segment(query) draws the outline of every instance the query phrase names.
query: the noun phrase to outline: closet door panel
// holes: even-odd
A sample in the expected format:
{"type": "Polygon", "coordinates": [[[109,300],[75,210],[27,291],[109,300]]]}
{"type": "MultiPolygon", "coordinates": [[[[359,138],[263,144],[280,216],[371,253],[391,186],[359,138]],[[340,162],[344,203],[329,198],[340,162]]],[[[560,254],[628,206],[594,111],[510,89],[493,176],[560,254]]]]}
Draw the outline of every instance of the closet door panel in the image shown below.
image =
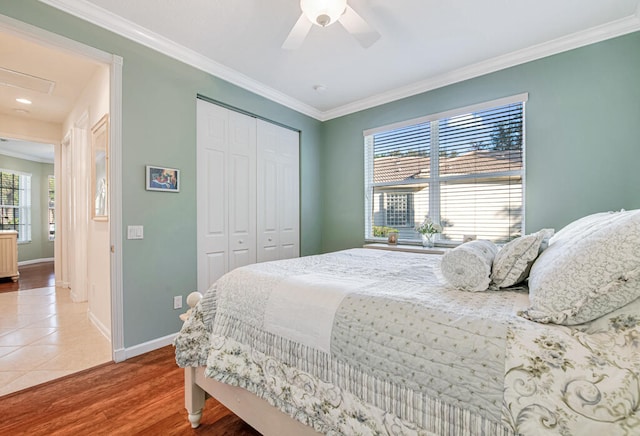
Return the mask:
{"type": "Polygon", "coordinates": [[[279,233],[282,258],[290,258],[299,256],[299,133],[286,129],[282,129],[280,133],[281,139],[279,146],[279,214],[279,233]]]}
{"type": "Polygon", "coordinates": [[[228,112],[221,108],[198,100],[197,105],[197,238],[198,290],[202,293],[228,269],[228,217],[226,212],[228,205],[226,192],[228,188],[227,173],[228,148],[225,138],[227,134],[228,118],[228,112]]]}
{"type": "Polygon", "coordinates": [[[258,261],[264,261],[295,257],[299,257],[299,166],[298,161],[299,149],[299,134],[291,130],[266,122],[258,120],[258,223],[258,261]]]}
{"type": "Polygon", "coordinates": [[[229,187],[228,191],[229,203],[228,215],[230,226],[229,243],[230,257],[229,270],[256,262],[256,119],[230,110],[229,121],[229,159],[228,163],[229,173],[229,187]]]}
{"type": "Polygon", "coordinates": [[[278,226],[278,182],[277,139],[272,130],[271,125],[262,121],[258,121],[258,188],[257,208],[258,220],[257,224],[258,250],[258,262],[275,260],[279,258],[278,247],[279,243],[278,226]]]}

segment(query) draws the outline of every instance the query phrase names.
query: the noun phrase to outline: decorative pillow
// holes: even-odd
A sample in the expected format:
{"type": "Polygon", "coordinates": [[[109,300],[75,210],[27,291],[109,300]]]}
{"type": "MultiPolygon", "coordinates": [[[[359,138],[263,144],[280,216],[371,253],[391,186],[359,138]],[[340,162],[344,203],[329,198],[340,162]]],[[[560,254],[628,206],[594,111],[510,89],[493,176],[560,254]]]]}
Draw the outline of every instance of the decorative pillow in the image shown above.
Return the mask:
{"type": "Polygon", "coordinates": [[[520,314],[524,317],[534,321],[567,325],[581,324],[613,311],[640,297],[640,210],[617,212],[604,224],[588,227],[559,243],[553,243],[538,258],[532,266],[529,278],[530,308],[520,314]]]}
{"type": "Polygon", "coordinates": [[[490,241],[486,240],[477,240],[462,244],[450,251],[446,252],[441,261],[441,270],[445,279],[453,286],[461,290],[474,292],[487,290],[490,283],[490,277],[492,264],[497,251],[496,245],[490,241]]]}
{"type": "Polygon", "coordinates": [[[560,241],[567,240],[585,231],[599,227],[605,226],[608,221],[615,215],[615,212],[605,212],[595,213],[578,219],[568,224],[553,235],[550,239],[549,244],[552,244],[560,241]]]}
{"type": "Polygon", "coordinates": [[[531,266],[540,253],[548,246],[549,239],[554,233],[554,229],[544,229],[535,233],[517,238],[504,245],[497,253],[494,260],[491,276],[492,283],[491,289],[499,289],[515,285],[523,281],[528,277],[531,266]]]}

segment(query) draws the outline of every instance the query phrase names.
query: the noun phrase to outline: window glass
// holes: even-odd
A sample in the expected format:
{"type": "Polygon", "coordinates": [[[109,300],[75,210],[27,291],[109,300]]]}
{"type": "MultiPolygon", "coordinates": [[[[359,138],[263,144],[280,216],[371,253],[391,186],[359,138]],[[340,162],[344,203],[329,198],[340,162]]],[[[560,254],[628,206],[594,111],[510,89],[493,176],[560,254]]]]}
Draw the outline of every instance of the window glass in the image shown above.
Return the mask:
{"type": "Polygon", "coordinates": [[[435,238],[440,242],[461,243],[465,235],[474,235],[480,239],[488,239],[498,243],[508,241],[522,234],[523,218],[524,122],[524,100],[493,106],[490,103],[467,112],[463,110],[416,123],[387,130],[383,128],[365,136],[365,200],[366,238],[382,237],[380,228],[384,226],[398,229],[400,240],[418,241],[421,235],[414,228],[428,216],[444,230],[435,238]]]}

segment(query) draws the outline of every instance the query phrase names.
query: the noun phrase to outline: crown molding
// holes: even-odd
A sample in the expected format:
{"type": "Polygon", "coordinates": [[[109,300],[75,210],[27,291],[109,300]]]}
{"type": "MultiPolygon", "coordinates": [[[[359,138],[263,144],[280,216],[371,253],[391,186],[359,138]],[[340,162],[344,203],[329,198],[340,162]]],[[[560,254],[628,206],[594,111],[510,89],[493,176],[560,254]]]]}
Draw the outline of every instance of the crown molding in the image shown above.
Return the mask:
{"type": "Polygon", "coordinates": [[[419,94],[445,86],[525,63],[630,33],[640,30],[640,3],[636,14],[621,19],[520,50],[511,53],[457,69],[440,75],[364,99],[330,110],[323,112],[321,121],[325,121],[419,94]]]}
{"type": "Polygon", "coordinates": [[[39,163],[50,164],[54,164],[54,160],[41,157],[28,154],[18,153],[20,152],[15,152],[7,150],[0,150],[0,155],[4,155],[10,157],[31,161],[39,163]]]}
{"type": "Polygon", "coordinates": [[[39,0],[40,2],[82,19],[124,37],[226,81],[291,109],[319,120],[322,116],[322,112],[315,108],[289,96],[224,65],[210,59],[205,56],[117,15],[84,0],[39,0]]]}
{"type": "Polygon", "coordinates": [[[530,47],[467,66],[405,86],[394,89],[326,111],[321,111],[202,55],[84,0],[39,0],[39,1],[101,27],[222,79],[256,94],[320,121],[326,121],[412,96],[445,86],[549,56],[640,30],[640,2],[633,15],[530,47]]]}

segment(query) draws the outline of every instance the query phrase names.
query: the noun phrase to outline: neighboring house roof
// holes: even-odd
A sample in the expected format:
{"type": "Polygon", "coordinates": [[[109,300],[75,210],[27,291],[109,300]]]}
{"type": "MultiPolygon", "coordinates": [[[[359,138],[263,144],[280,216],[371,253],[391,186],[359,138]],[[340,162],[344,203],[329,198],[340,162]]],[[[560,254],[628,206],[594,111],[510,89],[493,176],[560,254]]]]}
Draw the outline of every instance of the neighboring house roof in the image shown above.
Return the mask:
{"type": "MultiPolygon", "coordinates": [[[[474,173],[483,173],[516,170],[522,169],[522,151],[514,150],[499,151],[493,150],[475,150],[460,155],[440,157],[440,175],[454,175],[474,173]]],[[[430,157],[424,156],[386,156],[374,158],[374,183],[397,182],[413,179],[428,179],[430,174],[430,157]]]]}

